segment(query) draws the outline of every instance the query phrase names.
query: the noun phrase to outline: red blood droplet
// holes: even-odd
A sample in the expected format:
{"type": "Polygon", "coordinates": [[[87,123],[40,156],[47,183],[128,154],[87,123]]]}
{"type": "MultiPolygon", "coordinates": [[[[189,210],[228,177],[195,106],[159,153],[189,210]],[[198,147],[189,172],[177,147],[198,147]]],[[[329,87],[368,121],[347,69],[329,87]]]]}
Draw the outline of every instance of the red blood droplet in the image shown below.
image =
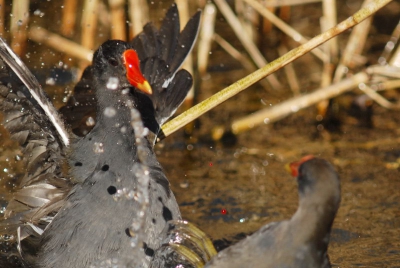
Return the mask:
{"type": "Polygon", "coordinates": [[[227,214],[227,210],[225,209],[221,209],[221,213],[222,215],[226,215],[227,214]]]}
{"type": "Polygon", "coordinates": [[[211,162],[209,162],[209,166],[212,167],[213,165],[213,163],[211,162]]]}

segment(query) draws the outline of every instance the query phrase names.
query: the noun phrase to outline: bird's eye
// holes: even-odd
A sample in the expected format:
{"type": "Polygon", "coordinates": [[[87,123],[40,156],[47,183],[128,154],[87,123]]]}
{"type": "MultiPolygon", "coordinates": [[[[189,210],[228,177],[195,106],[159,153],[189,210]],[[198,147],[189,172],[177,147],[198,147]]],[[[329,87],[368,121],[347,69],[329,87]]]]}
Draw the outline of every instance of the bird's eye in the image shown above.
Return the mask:
{"type": "Polygon", "coordinates": [[[110,65],[115,66],[115,67],[119,65],[118,61],[112,58],[108,60],[108,62],[110,65]]]}

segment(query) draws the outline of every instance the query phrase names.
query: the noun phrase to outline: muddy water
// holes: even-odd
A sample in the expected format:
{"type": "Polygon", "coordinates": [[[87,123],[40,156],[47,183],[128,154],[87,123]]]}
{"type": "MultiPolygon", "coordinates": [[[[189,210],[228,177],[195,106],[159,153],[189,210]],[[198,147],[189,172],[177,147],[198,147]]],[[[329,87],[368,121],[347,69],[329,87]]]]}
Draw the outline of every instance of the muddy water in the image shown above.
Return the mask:
{"type": "MultiPolygon", "coordinates": [[[[397,267],[400,263],[400,216],[399,197],[400,178],[398,169],[400,153],[399,146],[399,116],[397,112],[388,111],[374,105],[373,128],[361,127],[358,119],[348,116],[347,110],[340,114],[342,124],[338,132],[330,133],[325,130],[320,131],[315,122],[315,110],[311,108],[291,116],[272,126],[261,126],[239,136],[236,144],[229,147],[216,143],[207,142],[207,131],[219,121],[234,117],[239,104],[244,106],[250,98],[245,93],[240,96],[222,105],[209,114],[201,118],[199,124],[204,134],[192,139],[197,141],[184,140],[182,131],[167,139],[159,150],[159,158],[165,168],[181,208],[183,217],[197,224],[215,239],[227,238],[232,239],[239,233],[251,233],[266,223],[290,218],[296,209],[298,200],[296,181],[285,171],[284,165],[307,154],[312,154],[325,158],[334,163],[341,177],[342,193],[342,202],[333,227],[332,241],[329,250],[332,263],[339,267],[397,267]],[[216,117],[230,114],[226,119],[216,117]]],[[[253,89],[262,95],[262,89],[253,89]]],[[[342,99],[353,98],[345,95],[342,99]]]]}
{"type": "MultiPolygon", "coordinates": [[[[191,134],[186,134],[181,130],[157,145],[156,149],[181,208],[183,217],[199,226],[214,239],[232,240],[255,231],[264,224],[289,218],[296,210],[298,201],[296,181],[285,171],[284,165],[307,154],[313,154],[331,161],[336,167],[341,177],[342,189],[342,202],[334,223],[329,251],[331,260],[335,267],[400,267],[400,178],[399,174],[400,154],[400,117],[398,112],[386,110],[374,104],[365,111],[354,111],[350,104],[360,93],[355,91],[335,99],[333,118],[323,125],[316,121],[315,107],[303,110],[274,124],[260,126],[237,136],[235,142],[213,142],[210,136],[212,128],[218,125],[226,126],[233,120],[262,108],[278,103],[293,95],[286,88],[279,92],[272,90],[267,91],[258,84],[251,88],[216,108],[196,121],[191,134]]],[[[209,69],[209,75],[198,81],[198,99],[202,100],[247,74],[240,64],[232,59],[216,46],[213,46],[209,69]]],[[[2,190],[0,194],[1,201],[4,206],[16,177],[23,169],[23,164],[18,159],[19,152],[7,138],[7,134],[2,132],[0,156],[2,190]]],[[[320,83],[321,64],[311,56],[305,56],[295,63],[303,93],[316,87],[320,83]]],[[[319,5],[310,5],[308,10],[302,7],[293,10],[293,20],[297,20],[298,30],[311,31],[310,23],[316,22],[320,16],[319,5]]],[[[367,58],[374,62],[387,36],[386,26],[374,29],[368,45],[367,58]]],[[[49,67],[57,62],[55,54],[44,48],[35,45],[30,49],[43,50],[44,55],[30,62],[31,67],[38,66],[43,59],[49,60],[49,67]]],[[[348,9],[339,15],[343,18],[359,7],[359,2],[350,1],[341,9],[348,9]]],[[[50,94],[60,100],[65,96],[63,88],[50,89],[50,94]]],[[[267,43],[280,35],[276,32],[271,32],[269,41],[261,40],[267,43]]],[[[271,48],[267,53],[271,58],[277,57],[271,48]]],[[[277,74],[285,86],[284,72],[277,74]]],[[[222,20],[218,20],[218,27],[227,27],[222,20]]],[[[378,19],[392,13],[387,9],[378,19]]],[[[391,96],[396,101],[399,96],[395,91],[391,96]]],[[[319,29],[315,29],[309,36],[315,35],[319,29]]],[[[340,40],[343,47],[345,38],[340,40]]],[[[400,8],[396,4],[392,9],[400,8]]]]}

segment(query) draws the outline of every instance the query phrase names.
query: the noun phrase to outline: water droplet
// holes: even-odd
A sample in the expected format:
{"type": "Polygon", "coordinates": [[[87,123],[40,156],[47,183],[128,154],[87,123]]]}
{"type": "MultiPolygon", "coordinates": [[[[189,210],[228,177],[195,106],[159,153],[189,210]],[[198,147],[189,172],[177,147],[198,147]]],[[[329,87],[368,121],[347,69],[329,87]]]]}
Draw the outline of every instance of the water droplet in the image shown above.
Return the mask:
{"type": "Polygon", "coordinates": [[[21,156],[17,154],[15,157],[16,162],[17,161],[19,161],[23,158],[21,156]]]}
{"type": "Polygon", "coordinates": [[[140,221],[136,220],[135,219],[132,223],[131,228],[134,232],[138,231],[142,228],[141,227],[140,221]]]}
{"type": "Polygon", "coordinates": [[[298,42],[302,39],[301,35],[296,33],[296,34],[293,35],[293,39],[297,42],[298,42]]]}
{"type": "Polygon", "coordinates": [[[381,65],[386,65],[387,62],[385,58],[383,57],[379,57],[378,59],[378,63],[381,65]]]}
{"type": "Polygon", "coordinates": [[[149,129],[147,128],[143,128],[142,131],[141,136],[143,137],[148,135],[149,133],[149,129]]]}
{"type": "Polygon", "coordinates": [[[86,125],[89,126],[94,126],[95,125],[95,121],[93,117],[92,118],[91,116],[87,118],[86,121],[86,125]]]}
{"type": "Polygon", "coordinates": [[[50,78],[47,78],[45,83],[47,84],[45,85],[55,85],[56,83],[55,79],[51,77],[49,77],[50,78]]]}
{"type": "Polygon", "coordinates": [[[97,142],[95,142],[94,145],[94,152],[97,153],[103,153],[104,151],[104,147],[103,143],[97,142]]]}
{"type": "Polygon", "coordinates": [[[126,198],[129,200],[134,199],[136,194],[136,192],[134,191],[127,191],[129,192],[125,194],[126,198]]]}
{"type": "Polygon", "coordinates": [[[14,236],[12,235],[5,234],[0,236],[0,241],[2,241],[6,242],[14,240],[14,236]]]}
{"type": "Polygon", "coordinates": [[[104,111],[104,115],[107,117],[111,118],[115,116],[116,114],[117,113],[115,108],[111,107],[106,107],[104,111]]]}
{"type": "Polygon", "coordinates": [[[130,235],[131,233],[131,247],[133,248],[137,247],[138,243],[138,239],[139,240],[137,235],[136,235],[131,232],[130,235]]]}
{"type": "Polygon", "coordinates": [[[18,20],[17,23],[18,26],[22,26],[23,22],[22,20],[18,20]]]}
{"type": "Polygon", "coordinates": [[[181,184],[179,184],[181,188],[186,189],[189,187],[189,182],[186,180],[183,181],[179,183],[181,184]]]}
{"type": "Polygon", "coordinates": [[[296,105],[292,105],[294,106],[291,106],[291,111],[293,112],[297,112],[299,109],[300,108],[296,105]]]}
{"type": "Polygon", "coordinates": [[[116,90],[118,88],[119,84],[119,79],[116,77],[110,77],[108,80],[106,85],[107,89],[112,90],[116,90]]]}
{"type": "Polygon", "coordinates": [[[38,9],[34,11],[34,15],[36,16],[43,17],[44,15],[45,14],[38,9]]]}
{"type": "Polygon", "coordinates": [[[140,203],[144,202],[143,201],[143,196],[140,192],[136,192],[133,197],[134,197],[134,200],[140,203]]]}

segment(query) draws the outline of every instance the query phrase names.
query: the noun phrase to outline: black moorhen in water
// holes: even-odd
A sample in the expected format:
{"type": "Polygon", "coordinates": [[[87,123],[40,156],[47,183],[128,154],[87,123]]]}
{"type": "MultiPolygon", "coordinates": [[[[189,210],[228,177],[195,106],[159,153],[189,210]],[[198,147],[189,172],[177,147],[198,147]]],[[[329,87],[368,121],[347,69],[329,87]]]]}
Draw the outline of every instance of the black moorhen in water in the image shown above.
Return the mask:
{"type": "Polygon", "coordinates": [[[200,17],[199,12],[191,19],[181,33],[177,8],[174,4],[167,13],[159,30],[150,24],[146,25],[143,32],[130,43],[114,40],[105,42],[94,54],[93,65],[86,70],[84,86],[93,91],[96,116],[94,128],[84,137],[76,136],[64,126],[56,111],[19,60],[8,56],[2,44],[2,56],[18,75],[18,80],[11,71],[3,69],[0,88],[0,107],[6,116],[4,125],[23,148],[27,167],[26,173],[8,206],[5,214],[6,220],[0,223],[1,233],[14,234],[18,237],[17,244],[27,267],[97,267],[111,265],[115,267],[147,267],[155,249],[159,247],[162,240],[159,236],[167,221],[180,218],[179,209],[166,177],[153,152],[154,138],[158,133],[162,124],[172,115],[182,102],[192,84],[192,77],[186,70],[177,71],[192,47],[197,35],[200,17]],[[138,136],[132,123],[132,106],[140,112],[144,124],[153,134],[138,149],[138,136]],[[143,174],[150,178],[148,185],[148,205],[146,211],[141,211],[144,197],[136,190],[143,174]],[[135,251],[134,247],[136,234],[135,220],[140,221],[142,216],[144,221],[143,248],[135,251]],[[146,160],[141,171],[140,166],[143,155],[146,160]]]}
{"type": "Polygon", "coordinates": [[[290,220],[267,224],[255,233],[236,244],[218,253],[205,267],[212,268],[258,267],[285,268],[320,268],[331,267],[327,252],[331,228],[333,222],[340,203],[340,183],[338,175],[332,165],[324,159],[314,158],[309,156],[290,165],[293,175],[297,176],[299,196],[299,206],[296,212],[290,220]]]}
{"type": "MultiPolygon", "coordinates": [[[[152,133],[158,133],[160,127],[176,110],[187,94],[188,88],[175,83],[191,83],[191,76],[184,70],[177,72],[187,55],[191,50],[197,35],[200,13],[194,16],[179,36],[180,29],[179,20],[179,16],[176,6],[174,6],[168,10],[159,31],[150,23],[145,25],[143,31],[130,42],[131,47],[136,51],[140,61],[140,68],[145,77],[153,89],[155,89],[151,95],[138,95],[139,100],[136,104],[146,126],[150,129],[152,133]],[[167,87],[171,88],[175,87],[180,89],[173,91],[163,89],[167,87]],[[175,78],[172,74],[176,74],[175,78]]],[[[95,87],[93,84],[93,67],[89,66],[84,72],[81,79],[74,89],[74,93],[68,101],[67,105],[61,108],[61,112],[65,117],[66,121],[70,124],[75,134],[82,136],[87,134],[88,130],[93,129],[93,123],[88,123],[96,117],[96,100],[95,87]]]]}

